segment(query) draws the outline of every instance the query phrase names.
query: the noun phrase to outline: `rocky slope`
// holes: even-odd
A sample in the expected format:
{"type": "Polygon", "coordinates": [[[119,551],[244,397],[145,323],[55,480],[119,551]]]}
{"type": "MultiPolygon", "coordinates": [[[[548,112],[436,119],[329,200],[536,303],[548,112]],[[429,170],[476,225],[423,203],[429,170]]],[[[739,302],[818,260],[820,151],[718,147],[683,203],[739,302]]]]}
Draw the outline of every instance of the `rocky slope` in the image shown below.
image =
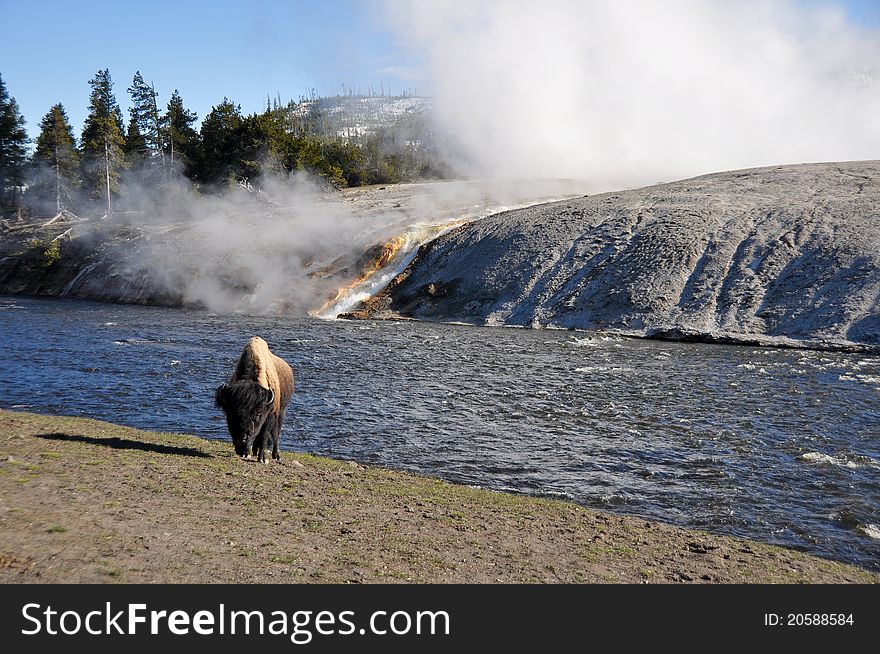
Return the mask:
{"type": "Polygon", "coordinates": [[[382,293],[354,312],[354,317],[404,317],[494,325],[596,329],[647,336],[880,351],[880,161],[781,166],[719,173],[635,190],[607,193],[502,213],[464,226],[423,247],[411,265],[382,293]]]}

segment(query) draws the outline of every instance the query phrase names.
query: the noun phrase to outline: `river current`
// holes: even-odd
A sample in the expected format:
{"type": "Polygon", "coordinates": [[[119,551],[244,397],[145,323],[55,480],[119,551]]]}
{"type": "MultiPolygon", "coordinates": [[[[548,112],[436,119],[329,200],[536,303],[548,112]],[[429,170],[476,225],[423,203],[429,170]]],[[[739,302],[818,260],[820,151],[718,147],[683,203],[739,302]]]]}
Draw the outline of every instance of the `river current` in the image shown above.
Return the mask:
{"type": "Polygon", "coordinates": [[[407,322],[354,322],[299,318],[215,314],[186,310],[0,295],[0,408],[91,417],[152,430],[185,432],[211,439],[229,439],[221,412],[213,405],[214,389],[225,380],[247,338],[258,333],[295,368],[296,388],[283,433],[283,448],[428,474],[480,487],[568,499],[595,508],[774,543],[880,570],[880,356],[637,340],[580,332],[475,327],[407,322]]]}

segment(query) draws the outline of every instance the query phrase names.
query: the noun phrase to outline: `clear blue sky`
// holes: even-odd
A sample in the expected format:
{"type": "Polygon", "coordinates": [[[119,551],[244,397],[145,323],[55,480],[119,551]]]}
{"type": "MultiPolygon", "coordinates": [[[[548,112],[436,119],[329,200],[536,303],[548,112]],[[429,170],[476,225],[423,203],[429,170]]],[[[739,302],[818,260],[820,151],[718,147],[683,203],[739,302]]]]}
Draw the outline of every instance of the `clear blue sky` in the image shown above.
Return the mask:
{"type": "Polygon", "coordinates": [[[64,104],[78,138],[87,110],[90,80],[98,69],[110,68],[116,96],[127,119],[128,89],[135,71],[140,70],[146,82],[154,82],[162,108],[175,88],[179,90],[187,107],[198,112],[199,121],[226,96],[240,104],[245,113],[264,109],[267,95],[281,94],[282,100],[298,99],[312,88],[327,96],[342,91],[342,84],[359,86],[365,91],[371,83],[378,94],[381,85],[395,93],[417,87],[418,81],[406,78],[411,64],[382,25],[383,8],[378,0],[286,1],[256,0],[152,0],[145,2],[94,0],[0,0],[0,73],[27,120],[28,132],[35,138],[41,118],[57,102],[64,104]]]}
{"type": "MultiPolygon", "coordinates": [[[[63,102],[78,138],[87,109],[89,89],[87,82],[99,69],[109,67],[115,86],[115,92],[127,120],[128,96],[126,91],[136,70],[155,85],[163,108],[175,87],[180,91],[186,105],[197,112],[200,120],[226,96],[240,104],[245,113],[263,109],[267,95],[279,93],[284,101],[306,95],[312,87],[325,96],[342,91],[342,84],[368,89],[370,84],[398,93],[406,89],[428,91],[427,82],[411,76],[417,65],[384,26],[385,11],[380,0],[152,0],[148,2],[93,0],[0,0],[0,73],[25,116],[29,133],[35,138],[41,118],[56,102],[63,102]]],[[[805,3],[842,4],[854,21],[873,26],[880,25],[880,0],[799,0],[805,3]]]]}

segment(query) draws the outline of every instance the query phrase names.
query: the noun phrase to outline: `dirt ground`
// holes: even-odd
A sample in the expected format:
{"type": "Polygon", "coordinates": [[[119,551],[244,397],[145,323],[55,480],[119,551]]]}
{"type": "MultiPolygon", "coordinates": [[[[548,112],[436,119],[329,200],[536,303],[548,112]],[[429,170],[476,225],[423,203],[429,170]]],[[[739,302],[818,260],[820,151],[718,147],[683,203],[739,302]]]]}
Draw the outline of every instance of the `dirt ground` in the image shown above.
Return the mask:
{"type": "Polygon", "coordinates": [[[473,583],[568,582],[660,583],[879,582],[878,576],[858,568],[759,543],[681,529],[640,519],[600,513],[566,502],[544,500],[458,486],[426,477],[288,452],[282,464],[265,465],[236,458],[229,443],[207,441],[193,436],[142,431],[91,420],[0,411],[0,582],[131,583],[143,582],[346,583],[405,582],[473,583]]]}

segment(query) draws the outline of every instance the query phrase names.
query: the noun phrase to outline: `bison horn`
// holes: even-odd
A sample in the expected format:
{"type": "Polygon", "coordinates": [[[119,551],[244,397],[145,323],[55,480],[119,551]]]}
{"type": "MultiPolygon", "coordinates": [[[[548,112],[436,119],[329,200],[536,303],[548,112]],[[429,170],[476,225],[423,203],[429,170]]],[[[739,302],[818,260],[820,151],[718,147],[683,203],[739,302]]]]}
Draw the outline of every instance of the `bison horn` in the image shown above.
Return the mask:
{"type": "Polygon", "coordinates": [[[269,398],[267,402],[268,406],[274,404],[275,398],[275,394],[273,390],[268,388],[269,392],[269,398]]]}
{"type": "Polygon", "coordinates": [[[222,407],[223,392],[228,388],[226,382],[217,388],[215,396],[215,402],[217,405],[222,407]]]}

